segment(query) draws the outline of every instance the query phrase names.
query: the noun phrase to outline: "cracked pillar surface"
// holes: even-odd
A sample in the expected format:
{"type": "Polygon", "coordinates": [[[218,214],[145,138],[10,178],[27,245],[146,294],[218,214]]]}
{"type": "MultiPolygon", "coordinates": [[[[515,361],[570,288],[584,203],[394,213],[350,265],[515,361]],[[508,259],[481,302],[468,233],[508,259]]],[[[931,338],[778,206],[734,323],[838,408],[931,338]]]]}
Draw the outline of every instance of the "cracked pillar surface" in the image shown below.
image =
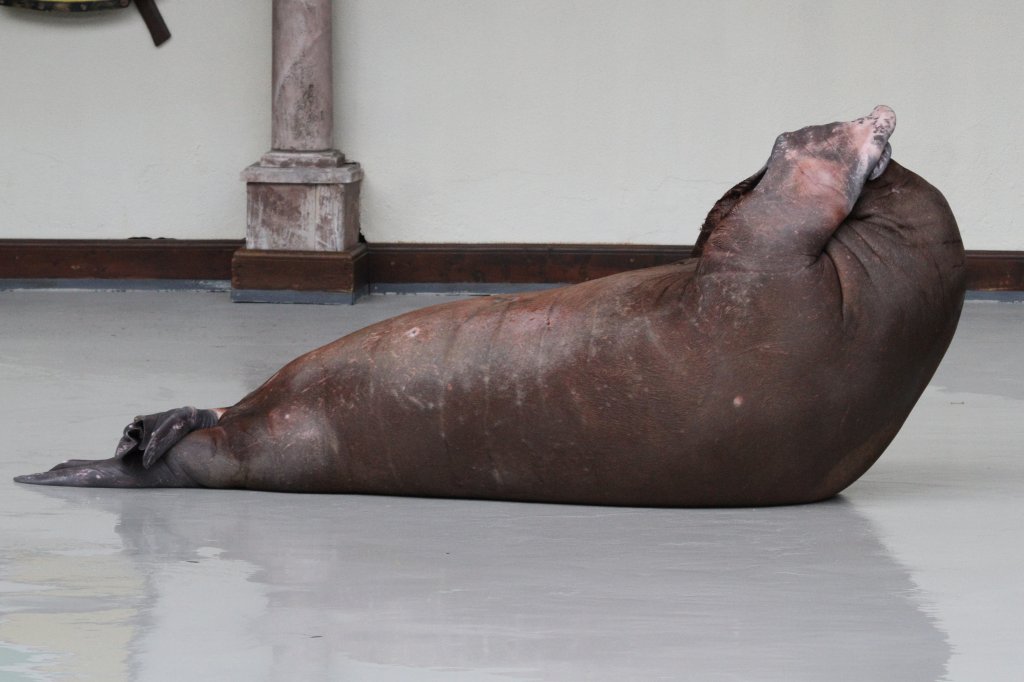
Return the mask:
{"type": "Polygon", "coordinates": [[[363,169],[334,148],[333,131],[332,37],[331,0],[273,0],[272,148],[241,174],[247,185],[247,225],[246,246],[235,254],[232,265],[232,296],[235,301],[352,302],[365,286],[363,271],[365,248],[359,241],[359,192],[363,169]]]}

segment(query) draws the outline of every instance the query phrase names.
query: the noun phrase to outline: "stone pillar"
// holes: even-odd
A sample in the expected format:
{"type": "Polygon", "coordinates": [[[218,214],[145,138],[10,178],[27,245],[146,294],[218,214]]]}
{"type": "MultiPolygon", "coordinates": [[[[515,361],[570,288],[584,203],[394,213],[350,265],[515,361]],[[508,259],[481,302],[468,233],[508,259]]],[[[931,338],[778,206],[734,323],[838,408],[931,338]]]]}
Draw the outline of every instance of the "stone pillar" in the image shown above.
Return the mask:
{"type": "Polygon", "coordinates": [[[333,147],[333,109],[331,0],[273,0],[272,143],[272,148],[255,164],[243,171],[248,197],[246,247],[235,253],[232,270],[232,298],[237,301],[352,302],[365,285],[361,267],[366,248],[359,241],[359,190],[363,172],[357,163],[347,162],[342,153],[333,147]]]}
{"type": "Polygon", "coordinates": [[[330,0],[273,0],[272,130],[272,149],[284,152],[325,152],[333,148],[332,45],[332,27],[331,4],[330,0]]]}

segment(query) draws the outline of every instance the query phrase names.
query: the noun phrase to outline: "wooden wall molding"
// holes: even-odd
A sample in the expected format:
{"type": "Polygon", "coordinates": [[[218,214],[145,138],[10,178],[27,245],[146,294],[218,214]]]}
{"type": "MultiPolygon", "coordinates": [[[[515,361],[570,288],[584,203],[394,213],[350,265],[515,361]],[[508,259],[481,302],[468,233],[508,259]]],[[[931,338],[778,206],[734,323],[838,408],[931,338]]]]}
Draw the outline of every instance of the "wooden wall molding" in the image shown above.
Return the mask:
{"type": "Polygon", "coordinates": [[[1024,291],[1024,251],[994,251],[974,250],[967,252],[968,288],[972,290],[985,291],[1024,291]]]}
{"type": "MultiPolygon", "coordinates": [[[[284,288],[331,291],[338,288],[336,268],[359,267],[358,273],[344,275],[366,284],[494,284],[575,283],[627,270],[679,261],[688,256],[691,246],[630,245],[442,244],[388,243],[366,244],[364,256],[337,259],[310,252],[245,252],[243,240],[128,239],[124,240],[0,240],[0,280],[63,279],[101,279],[232,280],[232,258],[236,258],[236,283],[251,288],[284,288]],[[256,262],[270,264],[269,281],[256,281],[245,267],[256,262]]],[[[975,291],[1024,291],[1024,251],[985,251],[968,251],[968,287],[975,291]]]]}
{"type": "Polygon", "coordinates": [[[693,246],[495,244],[384,244],[369,244],[371,282],[392,284],[503,283],[576,283],[628,270],[676,262],[689,256],[693,246]]]}
{"type": "Polygon", "coordinates": [[[231,278],[231,262],[233,253],[244,245],[244,240],[187,240],[165,239],[87,240],[30,240],[0,239],[0,279],[144,279],[225,280],[231,278]]]}

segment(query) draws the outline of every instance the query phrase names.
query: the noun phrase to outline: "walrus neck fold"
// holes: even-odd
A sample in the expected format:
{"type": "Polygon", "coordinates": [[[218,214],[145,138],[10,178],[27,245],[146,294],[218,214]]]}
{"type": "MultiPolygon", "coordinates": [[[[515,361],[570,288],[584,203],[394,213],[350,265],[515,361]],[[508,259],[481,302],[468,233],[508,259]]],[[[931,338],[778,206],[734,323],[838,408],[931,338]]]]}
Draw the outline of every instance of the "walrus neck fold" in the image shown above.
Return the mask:
{"type": "Polygon", "coordinates": [[[706,216],[694,248],[690,257],[700,257],[703,253],[707,242],[713,232],[737,205],[744,196],[754,189],[764,176],[767,170],[767,163],[754,174],[738,183],[727,191],[715,204],[706,216]]]}

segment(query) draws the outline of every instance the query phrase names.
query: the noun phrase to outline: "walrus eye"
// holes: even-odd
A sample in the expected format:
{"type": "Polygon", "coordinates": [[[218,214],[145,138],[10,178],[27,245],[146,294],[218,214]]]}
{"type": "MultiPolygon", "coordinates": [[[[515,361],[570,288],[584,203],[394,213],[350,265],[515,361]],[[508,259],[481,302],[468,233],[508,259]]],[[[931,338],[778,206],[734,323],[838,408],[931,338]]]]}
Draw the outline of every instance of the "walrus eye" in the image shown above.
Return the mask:
{"type": "Polygon", "coordinates": [[[891,146],[887,141],[881,157],[867,180],[874,180],[883,174],[891,159],[891,146]]]}

